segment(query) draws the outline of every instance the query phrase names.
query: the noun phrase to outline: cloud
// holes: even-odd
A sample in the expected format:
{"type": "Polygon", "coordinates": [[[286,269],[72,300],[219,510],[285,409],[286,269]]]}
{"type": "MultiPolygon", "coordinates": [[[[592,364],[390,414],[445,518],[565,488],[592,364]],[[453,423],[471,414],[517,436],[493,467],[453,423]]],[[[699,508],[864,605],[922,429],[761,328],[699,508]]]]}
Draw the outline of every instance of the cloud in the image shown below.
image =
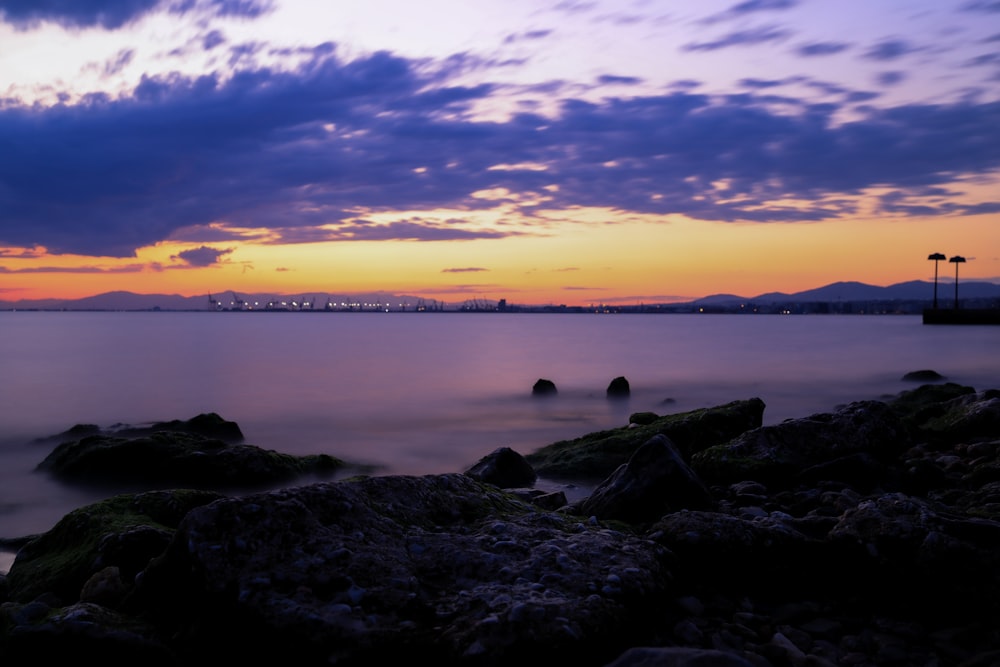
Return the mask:
{"type": "Polygon", "coordinates": [[[908,54],[921,50],[921,48],[914,46],[905,40],[899,39],[892,39],[890,40],[884,40],[872,46],[863,54],[863,58],[882,62],[896,60],[908,54]]]}
{"type": "Polygon", "coordinates": [[[897,71],[887,71],[885,72],[881,72],[876,75],[876,80],[880,85],[888,87],[900,84],[905,80],[907,76],[905,72],[897,71]]]}
{"type": "MultiPolygon", "coordinates": [[[[275,243],[366,240],[457,241],[546,232],[544,211],[588,207],[630,214],[677,215],[712,221],[791,222],[831,219],[856,213],[858,195],[875,188],[900,190],[947,185],[963,175],[989,176],[1000,169],[1000,148],[994,138],[1000,123],[1000,103],[968,99],[950,104],[909,104],[888,108],[854,108],[876,93],[836,91],[842,98],[826,104],[765,94],[782,80],[749,79],[747,92],[730,95],[697,94],[692,87],[592,102],[564,96],[553,114],[519,111],[504,119],[477,120],[469,107],[490,102],[498,89],[493,86],[449,86],[433,66],[382,52],[344,62],[326,50],[293,70],[245,69],[230,77],[148,76],[123,98],[93,95],[73,105],[0,107],[0,245],[94,256],[131,257],[140,248],[168,239],[231,244],[242,238],[275,243]],[[507,224],[472,224],[476,211],[502,209],[507,224]],[[466,211],[449,220],[433,215],[395,215],[395,211],[466,211]],[[530,165],[534,168],[502,169],[497,165],[530,165]],[[850,122],[838,120],[850,109],[850,122]]],[[[210,249],[177,257],[192,265],[218,261],[224,252],[210,249]]],[[[974,214],[977,205],[957,202],[949,208],[931,203],[941,215],[974,214]]]]}
{"type": "Polygon", "coordinates": [[[177,14],[196,12],[217,17],[233,17],[256,18],[270,11],[272,7],[271,0],[44,0],[3,0],[0,4],[0,20],[10,24],[19,30],[29,30],[45,22],[51,22],[67,28],[100,28],[106,30],[117,30],[157,10],[162,10],[177,14]]]}
{"type": "Polygon", "coordinates": [[[637,77],[612,75],[602,75],[598,77],[598,83],[601,85],[638,85],[642,83],[643,79],[637,77]]]}
{"type": "Polygon", "coordinates": [[[792,9],[799,4],[799,0],[744,0],[744,1],[734,5],[720,13],[713,15],[702,20],[703,23],[714,23],[722,21],[738,19],[748,15],[764,11],[780,11],[792,9]]]}
{"type": "Polygon", "coordinates": [[[223,257],[233,252],[233,248],[221,250],[206,246],[202,246],[198,248],[181,251],[177,255],[171,256],[171,260],[180,261],[192,267],[204,267],[219,263],[223,257]]]}
{"type": "Polygon", "coordinates": [[[533,41],[543,39],[550,36],[553,32],[552,30],[533,30],[509,35],[503,40],[505,44],[509,44],[524,41],[533,41]]]}
{"type": "Polygon", "coordinates": [[[133,61],[135,54],[135,49],[121,49],[116,55],[114,59],[105,64],[103,71],[104,76],[112,76],[119,73],[123,70],[133,61]]]}
{"type": "Polygon", "coordinates": [[[795,52],[801,56],[808,57],[813,57],[833,55],[844,51],[852,47],[850,44],[842,42],[812,42],[814,43],[804,44],[796,47],[795,52]]]}
{"type": "Polygon", "coordinates": [[[213,30],[204,36],[202,42],[202,46],[205,51],[209,51],[223,44],[227,41],[225,36],[220,30],[213,30]]]}
{"type": "Polygon", "coordinates": [[[118,274],[137,273],[149,269],[152,265],[142,264],[131,264],[111,267],[91,266],[78,266],[74,267],[56,266],[37,266],[21,268],[11,268],[0,265],[0,274],[118,274]]]}
{"type": "Polygon", "coordinates": [[[480,272],[489,271],[489,269],[478,267],[466,267],[464,268],[447,268],[442,270],[442,273],[457,273],[480,272]]]}
{"type": "Polygon", "coordinates": [[[0,18],[21,30],[30,29],[43,22],[53,22],[66,27],[78,28],[99,27],[110,30],[119,28],[150,12],[162,4],[163,0],[49,0],[43,3],[36,0],[5,0],[0,6],[0,18]]]}
{"type": "Polygon", "coordinates": [[[964,5],[962,10],[969,11],[991,13],[1000,13],[1000,0],[975,0],[964,5]]]}
{"type": "Polygon", "coordinates": [[[731,32],[713,41],[688,43],[682,46],[682,50],[690,52],[705,51],[712,51],[737,46],[747,46],[784,40],[792,34],[789,30],[774,26],[761,26],[761,27],[731,32]]]}

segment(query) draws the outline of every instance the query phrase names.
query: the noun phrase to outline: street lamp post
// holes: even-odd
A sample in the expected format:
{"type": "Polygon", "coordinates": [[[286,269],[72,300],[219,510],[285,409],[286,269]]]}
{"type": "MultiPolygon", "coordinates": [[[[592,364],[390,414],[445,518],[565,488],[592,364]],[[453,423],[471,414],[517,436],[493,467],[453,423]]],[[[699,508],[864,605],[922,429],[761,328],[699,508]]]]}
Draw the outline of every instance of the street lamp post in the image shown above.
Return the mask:
{"type": "Polygon", "coordinates": [[[937,292],[938,284],[938,262],[946,259],[946,255],[939,253],[934,253],[928,256],[928,260],[933,260],[935,265],[934,286],[933,308],[936,310],[938,307],[938,290],[937,292]]]}
{"type": "Polygon", "coordinates": [[[955,295],[954,306],[955,310],[959,310],[958,289],[958,268],[960,263],[964,263],[967,261],[964,257],[956,255],[950,258],[949,262],[955,263],[955,295]]]}

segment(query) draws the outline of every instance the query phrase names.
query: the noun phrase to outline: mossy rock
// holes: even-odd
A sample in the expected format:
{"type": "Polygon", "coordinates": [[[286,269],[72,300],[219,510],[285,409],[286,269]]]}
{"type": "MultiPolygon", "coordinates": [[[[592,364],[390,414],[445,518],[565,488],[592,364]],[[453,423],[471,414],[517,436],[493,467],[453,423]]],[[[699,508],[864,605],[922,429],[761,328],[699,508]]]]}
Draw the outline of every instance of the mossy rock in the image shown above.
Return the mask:
{"type": "Polygon", "coordinates": [[[221,440],[184,432],[163,431],[133,438],[101,434],[59,444],[40,464],[39,468],[63,480],[88,484],[127,485],[126,490],[134,490],[150,484],[161,486],[192,486],[200,488],[248,488],[285,481],[310,473],[332,473],[345,465],[343,461],[328,455],[295,456],[244,444],[229,444],[221,440]]]}
{"type": "Polygon", "coordinates": [[[925,384],[911,390],[904,391],[887,401],[891,409],[904,420],[907,425],[914,428],[921,428],[930,420],[938,417],[949,410],[945,404],[953,399],[963,396],[976,393],[973,387],[950,382],[940,384],[925,384]]]}
{"type": "Polygon", "coordinates": [[[10,600],[26,603],[44,593],[53,593],[68,605],[76,602],[83,586],[91,576],[105,567],[118,566],[126,585],[152,559],[163,551],[183,517],[193,508],[207,504],[225,496],[214,492],[194,490],[170,490],[120,495],[75,510],[66,515],[51,529],[27,543],[19,552],[7,575],[10,600]]]}
{"type": "Polygon", "coordinates": [[[720,406],[653,418],[645,414],[628,426],[596,432],[574,439],[556,442],[525,456],[540,476],[559,479],[602,480],[627,461],[637,449],[655,435],[663,434],[672,440],[685,459],[700,450],[726,442],[748,430],[761,426],[765,404],[758,398],[729,402],[720,406]]]}

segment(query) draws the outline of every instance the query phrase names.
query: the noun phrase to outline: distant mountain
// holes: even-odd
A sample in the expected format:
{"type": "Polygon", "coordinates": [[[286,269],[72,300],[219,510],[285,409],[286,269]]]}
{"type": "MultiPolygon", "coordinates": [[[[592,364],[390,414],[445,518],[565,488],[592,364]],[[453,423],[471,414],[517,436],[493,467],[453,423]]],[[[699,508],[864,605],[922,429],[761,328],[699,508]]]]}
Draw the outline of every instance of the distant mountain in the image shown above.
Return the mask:
{"type": "MultiPolygon", "coordinates": [[[[934,283],[927,281],[909,281],[883,287],[857,282],[848,281],[834,283],[818,288],[793,293],[771,292],[751,297],[728,294],[717,294],[693,301],[694,305],[721,306],[742,303],[770,304],[777,303],[886,301],[929,301],[933,299],[934,283]]],[[[1000,298],[1000,284],[970,281],[959,283],[959,300],[1000,298]]],[[[939,302],[949,303],[954,297],[954,283],[939,282],[937,288],[939,302]]]]}

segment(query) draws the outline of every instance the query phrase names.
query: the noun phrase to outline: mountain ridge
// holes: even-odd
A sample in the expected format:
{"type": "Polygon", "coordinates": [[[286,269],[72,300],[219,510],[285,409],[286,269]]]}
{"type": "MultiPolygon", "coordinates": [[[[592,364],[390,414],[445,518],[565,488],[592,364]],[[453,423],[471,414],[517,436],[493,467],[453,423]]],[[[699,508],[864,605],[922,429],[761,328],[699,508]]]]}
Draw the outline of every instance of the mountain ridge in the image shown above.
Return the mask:
{"type": "MultiPolygon", "coordinates": [[[[880,286],[854,281],[839,281],[820,287],[793,293],[770,292],[751,297],[728,294],[709,295],[692,301],[692,305],[730,305],[740,303],[827,302],[880,301],[932,301],[934,294],[934,282],[914,280],[884,286],[880,286]]],[[[1000,284],[984,281],[959,282],[959,301],[966,299],[1000,298],[1000,284]]],[[[938,282],[937,291],[939,306],[945,307],[954,302],[954,283],[938,282]]]]}

